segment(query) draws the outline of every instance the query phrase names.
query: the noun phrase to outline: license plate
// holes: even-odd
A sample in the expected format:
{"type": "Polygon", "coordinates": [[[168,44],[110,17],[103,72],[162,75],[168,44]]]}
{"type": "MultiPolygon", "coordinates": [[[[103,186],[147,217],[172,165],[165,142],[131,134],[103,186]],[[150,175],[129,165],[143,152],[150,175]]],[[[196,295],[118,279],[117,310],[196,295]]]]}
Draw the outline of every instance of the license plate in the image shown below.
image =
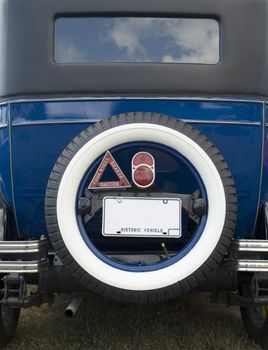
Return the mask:
{"type": "Polygon", "coordinates": [[[105,236],[120,237],[154,237],[177,238],[181,237],[181,200],[176,198],[148,198],[126,197],[104,197],[103,202],[102,233],[105,236]]]}

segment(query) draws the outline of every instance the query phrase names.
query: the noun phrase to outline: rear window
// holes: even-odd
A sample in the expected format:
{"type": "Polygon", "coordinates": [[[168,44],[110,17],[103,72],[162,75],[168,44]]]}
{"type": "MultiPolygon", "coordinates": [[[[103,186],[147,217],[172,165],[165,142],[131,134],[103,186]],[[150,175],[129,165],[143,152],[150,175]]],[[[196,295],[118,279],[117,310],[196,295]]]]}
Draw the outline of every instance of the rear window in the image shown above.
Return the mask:
{"type": "Polygon", "coordinates": [[[77,17],[69,18],[58,18],[55,23],[55,31],[54,60],[59,63],[121,62],[164,63],[179,63],[216,64],[219,60],[219,22],[213,19],[181,18],[109,17],[85,17],[79,18],[77,17]]]}

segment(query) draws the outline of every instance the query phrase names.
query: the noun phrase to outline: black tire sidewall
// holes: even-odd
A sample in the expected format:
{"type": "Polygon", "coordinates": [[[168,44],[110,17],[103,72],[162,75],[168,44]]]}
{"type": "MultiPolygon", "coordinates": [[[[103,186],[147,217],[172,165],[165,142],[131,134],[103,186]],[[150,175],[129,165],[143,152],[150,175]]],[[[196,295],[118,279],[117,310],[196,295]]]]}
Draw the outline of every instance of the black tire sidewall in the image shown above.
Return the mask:
{"type": "Polygon", "coordinates": [[[16,332],[17,327],[20,315],[20,308],[11,308],[2,304],[0,304],[0,348],[4,347],[13,339],[16,332]],[[8,313],[8,321],[4,323],[3,316],[3,309],[6,308],[6,312],[8,313]]]}

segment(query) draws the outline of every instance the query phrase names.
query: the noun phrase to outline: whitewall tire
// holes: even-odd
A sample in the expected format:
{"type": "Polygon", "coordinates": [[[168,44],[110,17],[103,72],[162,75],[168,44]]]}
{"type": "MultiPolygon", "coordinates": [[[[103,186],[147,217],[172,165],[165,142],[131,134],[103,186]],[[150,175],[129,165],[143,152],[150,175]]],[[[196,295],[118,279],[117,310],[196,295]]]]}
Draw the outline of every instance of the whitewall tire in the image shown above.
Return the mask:
{"type": "Polygon", "coordinates": [[[51,241],[65,266],[70,269],[74,276],[92,289],[98,289],[100,293],[116,298],[129,300],[156,299],[164,299],[188,290],[202,281],[221,261],[229,246],[233,234],[236,217],[236,200],[234,184],[228,166],[214,145],[195,129],[184,123],[165,116],[149,113],[128,113],[104,121],[84,131],[73,140],[56,163],[48,183],[46,198],[46,217],[48,230],[51,241]],[[77,221],[76,210],[76,201],[78,189],[85,174],[95,160],[109,149],[121,144],[136,141],[144,141],[162,144],[171,148],[186,158],[193,165],[203,182],[207,193],[208,208],[206,224],[201,236],[189,253],[173,264],[159,270],[138,272],[122,270],[108,264],[94,254],[82,238],[77,221]],[[66,251],[70,255],[65,263],[66,251]]]}

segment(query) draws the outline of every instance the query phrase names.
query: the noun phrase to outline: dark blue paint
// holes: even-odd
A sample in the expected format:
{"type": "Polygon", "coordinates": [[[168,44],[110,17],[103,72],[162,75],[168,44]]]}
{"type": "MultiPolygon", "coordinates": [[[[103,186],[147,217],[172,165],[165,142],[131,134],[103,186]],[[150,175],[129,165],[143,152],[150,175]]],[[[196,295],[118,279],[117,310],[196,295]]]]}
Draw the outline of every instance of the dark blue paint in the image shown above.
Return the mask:
{"type": "Polygon", "coordinates": [[[60,126],[45,125],[29,127],[21,127],[13,128],[14,135],[13,140],[14,157],[13,166],[15,193],[16,208],[19,225],[22,235],[30,235],[34,238],[46,233],[46,229],[44,217],[44,197],[48,179],[55,162],[65,147],[73,137],[86,128],[90,124],[80,124],[76,125],[70,125],[62,132],[65,126],[59,127],[60,126]]]}
{"type": "MultiPolygon", "coordinates": [[[[37,237],[46,233],[44,218],[44,197],[47,181],[51,170],[57,158],[70,140],[90,124],[89,119],[101,119],[113,115],[131,111],[146,111],[162,113],[178,118],[193,120],[200,120],[200,123],[192,124],[210,138],[220,150],[229,165],[236,184],[238,196],[238,219],[236,231],[236,237],[249,237],[252,233],[258,204],[259,186],[261,167],[262,127],[257,125],[228,125],[214,124],[213,121],[226,121],[239,123],[248,122],[262,122],[262,103],[222,101],[170,100],[129,100],[121,99],[106,101],[99,100],[93,101],[25,102],[21,103],[11,103],[10,109],[13,126],[12,131],[12,152],[14,179],[15,201],[20,232],[23,237],[37,237]],[[26,122],[47,122],[45,121],[61,123],[46,125],[17,125],[26,122]],[[202,123],[202,120],[212,121],[208,124],[202,123]],[[74,123],[78,120],[84,120],[84,123],[74,123]]],[[[9,185],[10,180],[8,171],[1,166],[1,174],[7,194],[8,200],[11,201],[11,189],[9,185]]],[[[1,145],[1,158],[8,160],[8,147],[4,147],[4,140],[1,145]]]]}
{"type": "Polygon", "coordinates": [[[61,121],[70,121],[96,119],[100,120],[119,113],[140,111],[162,113],[182,119],[207,120],[214,121],[245,122],[259,122],[262,111],[262,105],[257,103],[233,102],[218,101],[156,100],[116,100],[104,101],[100,100],[84,101],[46,102],[18,103],[11,106],[13,125],[25,122],[41,122],[48,121],[52,122],[61,121]]]}
{"type": "Polygon", "coordinates": [[[7,105],[2,105],[0,108],[0,127],[2,123],[2,127],[0,129],[0,189],[2,194],[4,198],[13,210],[12,191],[11,175],[10,168],[11,170],[10,159],[10,145],[9,130],[7,126],[3,126],[8,123],[8,110],[7,105]]]}
{"type": "MultiPolygon", "coordinates": [[[[261,196],[259,212],[259,216],[261,216],[262,211],[264,203],[268,200],[268,104],[266,104],[265,109],[265,121],[264,134],[263,163],[262,181],[261,192],[261,196]]],[[[256,229],[259,229],[257,233],[260,238],[264,238],[264,236],[261,224],[261,220],[259,220],[259,222],[260,226],[256,229]]]]}
{"type": "Polygon", "coordinates": [[[217,147],[223,155],[230,169],[236,186],[238,202],[238,216],[236,233],[237,237],[248,237],[253,230],[258,202],[259,187],[260,179],[262,143],[261,144],[262,131],[261,127],[257,127],[239,126],[235,125],[231,127],[218,125],[213,127],[209,125],[194,124],[197,128],[210,138],[210,139],[217,147]]]}

